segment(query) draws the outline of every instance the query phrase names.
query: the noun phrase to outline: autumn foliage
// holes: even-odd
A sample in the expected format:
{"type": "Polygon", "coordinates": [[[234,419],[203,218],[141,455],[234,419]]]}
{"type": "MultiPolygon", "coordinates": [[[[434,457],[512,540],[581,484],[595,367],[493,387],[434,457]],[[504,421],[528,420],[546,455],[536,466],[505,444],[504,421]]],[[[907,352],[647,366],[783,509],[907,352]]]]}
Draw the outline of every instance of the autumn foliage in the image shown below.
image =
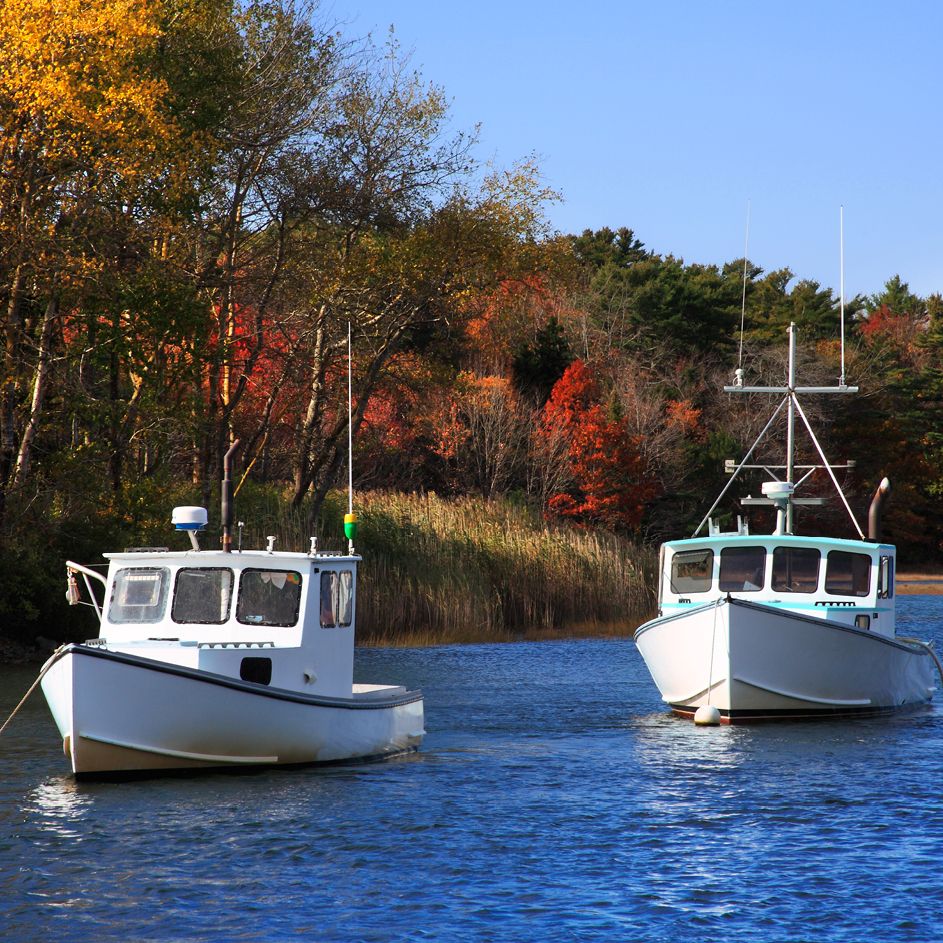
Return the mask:
{"type": "MultiPolygon", "coordinates": [[[[783,352],[789,324],[798,325],[802,382],[833,385],[840,371],[835,293],[786,269],[766,271],[741,259],[722,264],[686,263],[648,250],[630,229],[552,233],[542,214],[552,194],[532,158],[507,169],[485,168],[475,160],[475,135],[452,131],[447,94],[424,81],[392,39],[382,48],[338,36],[316,6],[283,0],[4,0],[0,18],[0,570],[5,540],[18,580],[0,580],[0,612],[24,612],[30,607],[9,596],[24,570],[19,559],[24,535],[89,533],[88,522],[135,524],[147,509],[183,492],[181,503],[214,504],[221,457],[237,438],[239,487],[271,489],[290,503],[313,533],[330,490],[347,481],[348,367],[351,370],[354,488],[504,499],[552,521],[639,535],[653,542],[683,536],[727,482],[723,461],[743,455],[767,419],[765,402],[733,402],[721,391],[739,366],[752,385],[784,376],[783,352]]],[[[886,531],[904,552],[928,561],[943,558],[943,526],[935,512],[943,495],[943,298],[917,298],[898,275],[873,297],[847,301],[847,383],[861,385],[855,401],[813,405],[817,430],[828,455],[856,459],[844,483],[858,509],[887,473],[895,480],[886,531]]],[[[734,497],[717,511],[732,518],[734,497]]]]}
{"type": "Polygon", "coordinates": [[[568,487],[548,497],[547,508],[550,513],[585,524],[618,529],[636,530],[641,523],[647,502],[654,494],[654,485],[645,479],[644,466],[638,448],[621,421],[607,416],[601,401],[602,392],[589,367],[582,360],[575,360],[554,387],[540,419],[539,435],[546,440],[560,439],[564,444],[568,475],[568,487]]]}

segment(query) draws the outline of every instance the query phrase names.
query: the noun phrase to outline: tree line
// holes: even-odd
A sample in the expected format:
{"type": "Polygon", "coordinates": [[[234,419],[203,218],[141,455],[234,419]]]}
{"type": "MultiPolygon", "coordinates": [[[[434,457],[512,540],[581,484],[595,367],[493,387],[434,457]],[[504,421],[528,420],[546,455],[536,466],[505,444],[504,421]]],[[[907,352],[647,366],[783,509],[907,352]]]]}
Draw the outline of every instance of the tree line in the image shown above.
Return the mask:
{"type": "MultiPolygon", "coordinates": [[[[276,0],[86,0],[5,0],[0,36],[0,533],[9,546],[23,534],[96,534],[142,519],[144,505],[181,492],[211,506],[223,453],[239,438],[239,487],[275,487],[314,524],[346,461],[348,365],[352,369],[355,484],[366,488],[514,498],[554,518],[652,540],[688,532],[724,480],[723,461],[740,456],[764,422],[765,405],[721,394],[737,367],[756,383],[783,376],[786,325],[798,325],[805,382],[838,377],[839,303],[832,290],[784,268],[766,273],[746,259],[708,266],[654,253],[628,228],[564,235],[550,231],[543,212],[555,195],[531,157],[505,169],[475,159],[476,134],[450,131],[447,94],[413,70],[391,33],[385,43],[345,38],[318,5],[276,0]]],[[[943,486],[939,416],[943,395],[943,306],[939,295],[920,299],[895,275],[880,294],[847,303],[847,379],[863,390],[856,402],[815,404],[827,449],[858,460],[844,475],[860,506],[883,473],[897,484],[888,531],[916,559],[938,558],[943,534],[930,511],[943,486]]],[[[834,525],[831,507],[808,526],[834,525]]]]}

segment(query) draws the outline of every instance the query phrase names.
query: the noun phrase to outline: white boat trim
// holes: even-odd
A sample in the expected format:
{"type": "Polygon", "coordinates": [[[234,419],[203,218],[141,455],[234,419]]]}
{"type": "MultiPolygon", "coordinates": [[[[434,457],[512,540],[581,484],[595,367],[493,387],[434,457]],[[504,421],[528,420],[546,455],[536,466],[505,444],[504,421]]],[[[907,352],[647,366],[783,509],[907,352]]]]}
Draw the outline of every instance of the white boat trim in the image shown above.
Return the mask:
{"type": "Polygon", "coordinates": [[[64,646],[48,662],[48,667],[69,654],[118,662],[145,670],[174,675],[205,684],[214,685],[249,693],[254,696],[287,701],[313,706],[351,710],[382,710],[422,700],[422,692],[417,690],[383,696],[379,693],[366,693],[361,697],[341,698],[307,694],[246,681],[202,670],[185,667],[144,657],[76,643],[64,646]]]}
{"type": "Polygon", "coordinates": [[[664,695],[663,699],[667,704],[681,703],[706,696],[708,692],[724,684],[727,678],[719,678],[710,684],[691,694],[687,695],[664,695]]]}
{"type": "Polygon", "coordinates": [[[84,739],[126,749],[180,759],[212,763],[255,764],[278,764],[278,756],[236,756],[205,754],[181,751],[124,741],[80,731],[79,736],[84,739]]]}
{"type": "MultiPolygon", "coordinates": [[[[639,627],[635,635],[636,640],[649,630],[671,621],[683,619],[692,614],[705,609],[711,609],[723,604],[743,607],[787,617],[791,620],[806,622],[820,628],[855,635],[882,644],[914,653],[925,654],[926,645],[916,640],[912,642],[899,638],[890,638],[867,629],[860,629],[854,626],[816,618],[783,607],[754,602],[731,596],[720,599],[655,618],[639,627]]],[[[864,611],[873,611],[871,607],[859,606],[864,611]]]]}

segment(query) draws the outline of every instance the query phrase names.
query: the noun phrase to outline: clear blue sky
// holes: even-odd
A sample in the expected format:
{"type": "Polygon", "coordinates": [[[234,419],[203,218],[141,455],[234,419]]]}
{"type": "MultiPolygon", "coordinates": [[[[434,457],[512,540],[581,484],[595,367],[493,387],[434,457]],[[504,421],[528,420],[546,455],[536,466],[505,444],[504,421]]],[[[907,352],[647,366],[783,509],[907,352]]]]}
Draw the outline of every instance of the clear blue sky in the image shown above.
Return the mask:
{"type": "Polygon", "coordinates": [[[548,207],[550,222],[563,233],[627,225],[652,250],[696,262],[720,264],[743,256],[748,203],[750,207],[749,258],[767,271],[783,267],[839,291],[839,206],[844,206],[846,296],[875,293],[897,272],[920,296],[943,290],[943,2],[910,0],[844,2],[824,0],[590,0],[584,3],[528,0],[323,0],[322,11],[335,16],[349,35],[371,34],[381,44],[391,23],[415,67],[449,94],[455,128],[481,127],[478,157],[504,166],[536,153],[547,183],[563,193],[564,203],[548,207]]]}

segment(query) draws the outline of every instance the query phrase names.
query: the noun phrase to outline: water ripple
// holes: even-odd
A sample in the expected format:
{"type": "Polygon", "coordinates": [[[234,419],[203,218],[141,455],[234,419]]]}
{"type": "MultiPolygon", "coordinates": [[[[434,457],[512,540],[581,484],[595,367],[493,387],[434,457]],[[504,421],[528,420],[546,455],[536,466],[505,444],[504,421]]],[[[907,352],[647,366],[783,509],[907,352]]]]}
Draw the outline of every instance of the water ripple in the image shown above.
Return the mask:
{"type": "MultiPolygon", "coordinates": [[[[943,938],[943,884],[937,875],[943,840],[943,707],[874,720],[704,730],[666,714],[630,642],[598,640],[360,652],[361,680],[395,678],[425,688],[429,735],[421,754],[375,766],[142,780],[131,783],[77,784],[65,776],[55,731],[41,702],[29,702],[3,746],[6,769],[0,784],[0,934],[5,941],[258,941],[306,939],[322,941],[657,941],[702,940],[921,941],[943,938]]],[[[943,604],[926,596],[900,600],[916,634],[943,636],[943,604]]],[[[33,678],[21,669],[5,669],[0,711],[14,704],[33,678]]]]}

